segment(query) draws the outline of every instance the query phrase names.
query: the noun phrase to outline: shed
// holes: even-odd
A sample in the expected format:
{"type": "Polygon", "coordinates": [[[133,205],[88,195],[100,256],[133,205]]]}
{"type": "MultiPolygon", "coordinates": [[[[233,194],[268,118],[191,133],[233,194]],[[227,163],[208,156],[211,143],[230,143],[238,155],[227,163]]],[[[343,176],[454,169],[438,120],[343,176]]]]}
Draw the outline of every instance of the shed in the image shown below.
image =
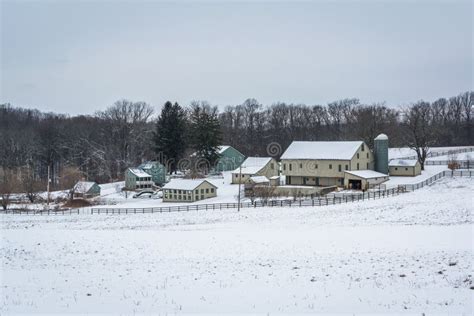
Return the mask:
{"type": "Polygon", "coordinates": [[[274,176],[269,178],[270,184],[272,186],[279,186],[280,184],[280,176],[274,176]]]}
{"type": "Polygon", "coordinates": [[[416,176],[421,174],[421,165],[417,159],[394,159],[389,161],[389,174],[392,176],[416,176]]]}
{"type": "Polygon", "coordinates": [[[163,202],[192,202],[209,198],[216,197],[217,195],[217,186],[208,181],[204,179],[173,179],[163,186],[163,202]]]}
{"type": "Polygon", "coordinates": [[[279,174],[278,167],[276,160],[270,157],[248,157],[242,164],[239,168],[235,169],[232,173],[232,183],[250,183],[250,178],[257,176],[264,176],[268,178],[279,174]]]}
{"type": "Polygon", "coordinates": [[[73,188],[73,194],[74,198],[90,198],[95,197],[100,195],[101,189],[99,185],[95,182],[82,181],[78,181],[73,188]]]}
{"type": "Polygon", "coordinates": [[[254,184],[263,185],[268,185],[270,184],[270,180],[265,176],[254,176],[250,178],[250,182],[254,184]]]}
{"type": "Polygon", "coordinates": [[[371,170],[356,170],[354,171],[345,171],[344,184],[345,188],[351,189],[362,190],[366,190],[372,187],[380,184],[389,180],[389,176],[388,175],[371,170]]]}

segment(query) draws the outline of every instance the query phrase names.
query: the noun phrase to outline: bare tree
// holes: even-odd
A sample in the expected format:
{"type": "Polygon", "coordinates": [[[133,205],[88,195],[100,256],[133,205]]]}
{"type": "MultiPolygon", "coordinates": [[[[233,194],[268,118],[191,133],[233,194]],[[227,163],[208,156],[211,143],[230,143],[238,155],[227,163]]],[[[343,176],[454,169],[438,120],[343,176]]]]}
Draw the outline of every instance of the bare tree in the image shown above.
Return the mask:
{"type": "Polygon", "coordinates": [[[4,211],[5,210],[6,210],[11,202],[12,194],[17,191],[18,187],[18,180],[17,178],[14,174],[12,170],[4,170],[3,174],[0,180],[0,191],[1,205],[4,211]]]}
{"type": "Polygon", "coordinates": [[[432,114],[430,105],[428,102],[420,101],[405,110],[404,115],[406,130],[406,144],[415,151],[422,170],[424,170],[425,161],[430,148],[435,142],[435,132],[431,122],[432,114]]]}

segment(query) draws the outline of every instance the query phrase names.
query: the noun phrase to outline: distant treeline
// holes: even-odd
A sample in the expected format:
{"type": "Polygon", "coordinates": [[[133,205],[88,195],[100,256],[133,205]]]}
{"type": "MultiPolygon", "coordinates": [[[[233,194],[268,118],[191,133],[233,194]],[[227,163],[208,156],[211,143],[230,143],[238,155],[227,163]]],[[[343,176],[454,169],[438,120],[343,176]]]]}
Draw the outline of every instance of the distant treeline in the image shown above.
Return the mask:
{"type": "MultiPolygon", "coordinates": [[[[191,120],[197,104],[217,117],[221,133],[219,137],[224,145],[232,145],[246,155],[267,156],[269,143],[277,147],[271,154],[278,157],[293,140],[364,140],[369,146],[373,146],[373,139],[382,132],[388,135],[391,147],[409,146],[420,149],[435,146],[473,145],[472,121],[474,92],[470,91],[450,98],[441,98],[433,102],[419,101],[405,107],[389,107],[384,104],[361,104],[358,99],[346,99],[323,105],[312,105],[277,103],[265,107],[254,99],[247,99],[243,104],[225,107],[222,112],[204,102],[198,102],[184,108],[184,120],[191,120]]],[[[2,174],[14,170],[16,174],[27,171],[40,181],[45,181],[49,167],[54,186],[59,187],[65,169],[77,168],[87,179],[102,182],[122,179],[125,167],[134,166],[145,160],[152,160],[158,157],[156,137],[161,137],[156,122],[164,113],[154,115],[154,109],[148,103],[120,100],[106,110],[92,115],[71,116],[15,107],[8,104],[0,105],[0,165],[2,174]]],[[[196,149],[188,145],[184,157],[196,149]]],[[[202,132],[201,138],[207,138],[202,132]]]]}

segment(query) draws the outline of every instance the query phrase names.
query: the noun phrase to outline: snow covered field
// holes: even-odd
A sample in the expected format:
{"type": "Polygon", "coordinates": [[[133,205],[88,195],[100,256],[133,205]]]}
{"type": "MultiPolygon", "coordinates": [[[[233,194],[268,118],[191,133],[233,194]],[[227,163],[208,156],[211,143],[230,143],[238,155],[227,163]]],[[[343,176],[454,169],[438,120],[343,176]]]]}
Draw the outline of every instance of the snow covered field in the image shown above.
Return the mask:
{"type": "MultiPolygon", "coordinates": [[[[416,156],[416,152],[413,150],[407,147],[403,147],[397,148],[393,147],[395,148],[389,148],[389,159],[393,159],[410,156],[416,156]]],[[[472,146],[455,146],[451,147],[431,147],[429,151],[431,153],[438,152],[442,152],[452,150],[467,148],[472,148],[472,146]]]]}
{"type": "Polygon", "coordinates": [[[2,260],[0,313],[60,313],[71,312],[152,313],[229,312],[254,313],[299,312],[473,313],[473,232],[472,211],[474,192],[472,178],[444,178],[432,186],[392,198],[315,208],[271,208],[245,209],[239,213],[234,211],[146,214],[122,216],[80,215],[45,217],[2,215],[0,253],[2,260]]]}

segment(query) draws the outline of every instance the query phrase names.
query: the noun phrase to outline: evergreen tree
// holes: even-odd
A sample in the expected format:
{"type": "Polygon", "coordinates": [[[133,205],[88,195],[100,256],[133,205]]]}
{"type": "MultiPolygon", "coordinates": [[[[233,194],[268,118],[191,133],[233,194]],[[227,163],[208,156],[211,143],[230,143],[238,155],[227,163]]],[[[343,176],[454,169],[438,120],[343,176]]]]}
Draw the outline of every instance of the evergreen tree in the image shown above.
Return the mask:
{"type": "Polygon", "coordinates": [[[177,168],[178,162],[183,156],[186,149],[186,127],[187,123],[186,114],[183,108],[177,103],[172,104],[171,102],[167,101],[164,106],[156,124],[156,130],[154,133],[155,150],[161,163],[165,165],[171,173],[176,172],[177,168]]]}
{"type": "Polygon", "coordinates": [[[191,104],[190,123],[190,136],[189,138],[191,147],[195,150],[198,158],[204,159],[205,164],[201,163],[201,165],[196,168],[204,168],[207,173],[209,167],[214,167],[220,156],[218,151],[222,141],[222,134],[219,120],[217,107],[212,107],[206,102],[194,102],[191,104]]]}

